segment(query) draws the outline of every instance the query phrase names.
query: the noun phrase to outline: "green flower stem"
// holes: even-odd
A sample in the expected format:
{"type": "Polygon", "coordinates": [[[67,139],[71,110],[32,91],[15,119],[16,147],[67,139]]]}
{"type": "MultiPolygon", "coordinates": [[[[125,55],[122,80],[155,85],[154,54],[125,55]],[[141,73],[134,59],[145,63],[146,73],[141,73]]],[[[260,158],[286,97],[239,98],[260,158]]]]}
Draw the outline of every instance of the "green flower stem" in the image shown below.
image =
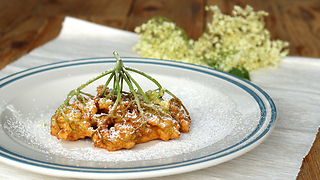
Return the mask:
{"type": "Polygon", "coordinates": [[[148,98],[140,86],[132,77],[127,71],[124,71],[125,74],[128,78],[129,79],[133,82],[138,89],[140,94],[142,94],[143,97],[145,101],[149,104],[150,104],[150,102],[148,98]]]}
{"type": "Polygon", "coordinates": [[[127,67],[125,65],[125,69],[136,73],[141,75],[149,79],[150,80],[160,88],[158,89],[162,89],[162,87],[158,81],[152,77],[143,72],[133,68],[127,67]]]}
{"type": "Polygon", "coordinates": [[[122,61],[119,55],[115,51],[113,53],[117,61],[115,67],[111,70],[106,71],[100,75],[88,81],[80,86],[74,90],[70,91],[68,95],[64,102],[60,105],[58,114],[63,113],[63,109],[68,105],[70,100],[75,96],[79,99],[85,104],[85,98],[83,95],[90,97],[94,97],[93,96],[80,90],[83,89],[93,82],[105,76],[110,74],[110,76],[107,80],[99,95],[100,98],[105,97],[116,96],[116,99],[111,110],[110,115],[112,119],[117,107],[121,100],[123,91],[123,82],[125,81],[129,88],[130,92],[134,97],[136,103],[140,112],[143,117],[143,111],[141,105],[142,105],[140,99],[142,97],[145,103],[142,104],[148,103],[148,107],[156,108],[157,107],[152,107],[150,101],[148,97],[144,92],[141,87],[135,79],[130,75],[128,71],[134,72],[141,75],[145,77],[154,83],[158,88],[154,91],[158,91],[157,98],[161,97],[166,92],[177,100],[185,108],[179,99],[172,93],[166,89],[162,88],[159,82],[152,77],[143,72],[136,69],[124,66],[122,61]],[[111,80],[113,80],[113,88],[106,96],[105,93],[108,85],[110,84],[111,80]],[[137,87],[138,91],[133,88],[137,87]],[[139,98],[138,94],[141,95],[139,98]]]}
{"type": "Polygon", "coordinates": [[[68,95],[67,96],[67,97],[62,105],[63,106],[68,105],[70,100],[71,100],[72,97],[76,95],[78,96],[83,88],[87,87],[88,85],[97,80],[113,72],[115,70],[110,70],[108,71],[107,71],[103,73],[95,78],[88,81],[80,86],[75,90],[70,91],[68,95]]]}
{"type": "Polygon", "coordinates": [[[117,92],[117,98],[111,110],[111,114],[114,112],[121,99],[121,89],[119,88],[120,86],[120,74],[119,70],[116,70],[115,76],[115,80],[114,83],[115,81],[114,85],[115,83],[115,88],[114,88],[117,92]]]}
{"type": "Polygon", "coordinates": [[[138,108],[141,114],[143,112],[141,107],[139,98],[138,98],[137,94],[134,89],[131,82],[128,77],[124,76],[123,75],[124,79],[128,85],[131,92],[134,96],[135,98],[135,100],[138,106],[138,108]]]}
{"type": "Polygon", "coordinates": [[[80,91],[80,93],[89,97],[93,98],[94,96],[88,93],[87,93],[80,91]]]}
{"type": "Polygon", "coordinates": [[[103,88],[100,93],[100,97],[102,97],[105,92],[107,88],[107,87],[114,76],[116,74],[113,72],[108,79],[105,84],[103,88]]]}
{"type": "Polygon", "coordinates": [[[76,89],[77,92],[81,92],[79,91],[86,87],[93,82],[109,74],[114,72],[116,70],[112,69],[114,70],[110,70],[106,71],[100,75],[88,81],[80,86],[76,89]]]}

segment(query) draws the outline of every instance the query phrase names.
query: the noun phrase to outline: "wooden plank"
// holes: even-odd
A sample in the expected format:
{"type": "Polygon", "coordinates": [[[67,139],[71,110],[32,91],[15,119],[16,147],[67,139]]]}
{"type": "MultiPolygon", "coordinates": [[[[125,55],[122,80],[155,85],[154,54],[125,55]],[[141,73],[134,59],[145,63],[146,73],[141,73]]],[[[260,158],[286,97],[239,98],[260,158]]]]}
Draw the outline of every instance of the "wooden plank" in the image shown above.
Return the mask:
{"type": "Polygon", "coordinates": [[[11,30],[6,33],[1,37],[0,44],[0,70],[8,64],[14,61],[23,55],[29,52],[29,50],[33,47],[34,47],[35,40],[39,37],[40,32],[44,29],[47,23],[48,22],[46,18],[35,16],[28,16],[28,18],[26,18],[22,21],[16,24],[10,28],[11,30]]]}
{"type": "Polygon", "coordinates": [[[63,20],[65,16],[71,16],[90,21],[100,24],[122,29],[124,29],[125,24],[133,2],[133,0],[119,0],[115,1],[111,0],[99,1],[89,1],[85,0],[73,1],[58,1],[60,0],[45,1],[30,0],[27,4],[23,1],[15,0],[4,0],[0,7],[0,69],[37,47],[53,39],[59,34],[63,20]]]}
{"type": "Polygon", "coordinates": [[[320,58],[319,44],[320,46],[320,3],[311,1],[312,2],[298,1],[290,4],[286,3],[287,4],[282,4],[281,13],[283,20],[282,20],[286,30],[290,44],[290,54],[294,55],[320,58]]]}
{"type": "Polygon", "coordinates": [[[169,0],[137,0],[134,5],[125,28],[125,29],[130,31],[134,31],[134,28],[146,22],[153,17],[157,15],[159,16],[163,16],[176,23],[177,26],[183,28],[191,39],[197,39],[203,33],[204,27],[204,0],[177,0],[173,1],[169,0]]]}
{"type": "Polygon", "coordinates": [[[56,12],[52,16],[50,15],[48,24],[37,40],[37,42],[32,49],[41,45],[55,38],[59,33],[62,27],[62,23],[66,15],[71,16],[81,19],[99,24],[121,29],[124,29],[124,26],[127,19],[127,14],[129,13],[131,5],[134,0],[128,0],[112,1],[102,1],[98,3],[91,3],[87,1],[80,2],[81,6],[75,9],[78,9],[74,11],[70,11],[71,7],[75,4],[65,4],[69,1],[60,1],[61,4],[57,5],[57,6],[62,8],[54,8],[56,12]]]}
{"type": "Polygon", "coordinates": [[[62,27],[63,19],[64,21],[65,16],[56,16],[49,18],[48,22],[45,27],[40,33],[39,31],[39,36],[35,39],[33,40],[35,41],[28,51],[29,52],[37,47],[38,47],[52,40],[58,36],[62,27]]]}
{"type": "Polygon", "coordinates": [[[320,157],[320,129],[319,129],[317,134],[316,139],[313,144],[313,145],[308,154],[304,159],[302,164],[301,169],[297,177],[297,180],[312,179],[320,179],[320,161],[319,163],[320,157]]]}

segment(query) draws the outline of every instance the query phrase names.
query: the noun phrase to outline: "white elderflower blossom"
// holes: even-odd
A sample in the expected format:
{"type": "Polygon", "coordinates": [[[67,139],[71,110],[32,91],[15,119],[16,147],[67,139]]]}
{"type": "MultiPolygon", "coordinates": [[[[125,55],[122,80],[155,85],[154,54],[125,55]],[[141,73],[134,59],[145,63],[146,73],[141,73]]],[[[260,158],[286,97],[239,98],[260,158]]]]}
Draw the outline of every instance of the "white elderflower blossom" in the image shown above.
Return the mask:
{"type": "Polygon", "coordinates": [[[197,56],[203,56],[203,60],[213,64],[214,68],[228,72],[234,67],[239,68],[243,67],[250,71],[271,65],[277,66],[281,59],[288,54],[288,50],[284,50],[284,48],[288,47],[289,43],[278,40],[274,41],[270,41],[270,35],[269,31],[265,29],[264,17],[269,14],[263,11],[254,12],[252,7],[247,6],[243,9],[236,5],[232,13],[233,17],[221,13],[220,9],[216,6],[211,6],[207,8],[214,13],[212,22],[208,24],[208,31],[194,43],[193,49],[197,56]],[[211,45],[207,43],[211,41],[211,45]],[[203,48],[204,46],[209,48],[203,48]]]}
{"type": "Polygon", "coordinates": [[[246,6],[244,9],[238,6],[235,6],[231,16],[223,14],[217,6],[210,6],[205,9],[213,12],[212,22],[207,24],[207,31],[197,40],[189,39],[183,29],[176,27],[175,23],[169,21],[162,17],[156,17],[138,27],[135,28],[135,32],[139,34],[139,42],[134,46],[134,50],[138,51],[142,57],[173,60],[191,63],[208,65],[216,69],[227,72],[231,72],[235,68],[251,71],[268,66],[277,66],[282,58],[288,54],[288,49],[289,43],[278,40],[270,41],[270,32],[265,27],[264,17],[269,14],[263,11],[254,12],[252,6],[246,6]]]}
{"type": "Polygon", "coordinates": [[[146,22],[148,23],[143,24],[135,29],[135,32],[139,33],[139,43],[134,46],[134,50],[137,50],[142,57],[154,58],[161,59],[176,60],[190,63],[199,64],[199,61],[194,57],[194,53],[190,47],[194,44],[194,40],[189,40],[187,36],[183,30],[177,27],[176,27],[175,23],[171,22],[160,17],[156,17],[146,22]]]}

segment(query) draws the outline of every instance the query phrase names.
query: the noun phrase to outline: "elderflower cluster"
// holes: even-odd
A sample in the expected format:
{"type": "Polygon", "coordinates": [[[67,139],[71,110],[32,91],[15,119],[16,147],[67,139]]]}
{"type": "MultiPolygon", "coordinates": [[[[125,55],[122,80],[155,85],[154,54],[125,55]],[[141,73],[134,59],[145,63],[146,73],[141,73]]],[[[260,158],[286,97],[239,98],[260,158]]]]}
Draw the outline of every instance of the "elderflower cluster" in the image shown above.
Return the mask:
{"type": "Polygon", "coordinates": [[[279,40],[270,40],[270,32],[265,28],[264,17],[269,14],[263,11],[254,12],[252,6],[246,6],[244,9],[235,5],[231,16],[223,14],[217,6],[210,6],[205,9],[213,12],[213,17],[212,22],[207,24],[207,31],[196,41],[188,39],[183,30],[175,26],[173,22],[162,20],[151,19],[145,24],[135,29],[135,32],[139,33],[139,43],[133,48],[139,52],[142,57],[165,59],[187,62],[197,64],[205,64],[222,71],[229,72],[233,67],[240,68],[245,68],[249,71],[251,71],[268,66],[277,66],[282,58],[288,54],[288,49],[289,43],[279,40]]]}
{"type": "Polygon", "coordinates": [[[195,53],[201,60],[213,64],[214,68],[228,72],[234,67],[245,67],[248,71],[252,71],[256,69],[265,67],[270,65],[277,66],[282,58],[288,54],[288,50],[282,50],[290,44],[279,40],[271,41],[269,31],[265,28],[264,17],[269,14],[263,11],[254,12],[252,7],[246,6],[243,10],[240,6],[235,6],[231,16],[223,14],[217,6],[211,6],[206,9],[210,10],[214,13],[212,23],[207,24],[208,31],[203,34],[195,43],[193,47],[195,53]]]}
{"type": "Polygon", "coordinates": [[[184,31],[176,26],[175,23],[165,20],[161,17],[156,17],[143,24],[140,26],[135,28],[135,32],[139,33],[139,43],[134,46],[133,49],[138,51],[142,57],[161,59],[174,60],[190,63],[198,63],[193,61],[194,53],[192,49],[190,48],[188,38],[184,31]]]}

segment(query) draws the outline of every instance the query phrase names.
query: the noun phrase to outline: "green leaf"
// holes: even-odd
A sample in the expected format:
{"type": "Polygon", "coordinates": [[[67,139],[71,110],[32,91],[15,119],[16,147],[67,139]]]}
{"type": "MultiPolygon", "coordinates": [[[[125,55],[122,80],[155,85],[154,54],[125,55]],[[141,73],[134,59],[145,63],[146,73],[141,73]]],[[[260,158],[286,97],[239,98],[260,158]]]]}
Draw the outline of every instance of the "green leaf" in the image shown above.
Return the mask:
{"type": "Polygon", "coordinates": [[[244,76],[244,79],[246,79],[250,81],[251,81],[250,77],[249,72],[246,68],[242,67],[242,71],[244,76]]]}
{"type": "Polygon", "coordinates": [[[227,73],[229,73],[238,77],[251,81],[249,73],[247,69],[243,67],[242,68],[238,68],[234,67],[227,73]]]}

